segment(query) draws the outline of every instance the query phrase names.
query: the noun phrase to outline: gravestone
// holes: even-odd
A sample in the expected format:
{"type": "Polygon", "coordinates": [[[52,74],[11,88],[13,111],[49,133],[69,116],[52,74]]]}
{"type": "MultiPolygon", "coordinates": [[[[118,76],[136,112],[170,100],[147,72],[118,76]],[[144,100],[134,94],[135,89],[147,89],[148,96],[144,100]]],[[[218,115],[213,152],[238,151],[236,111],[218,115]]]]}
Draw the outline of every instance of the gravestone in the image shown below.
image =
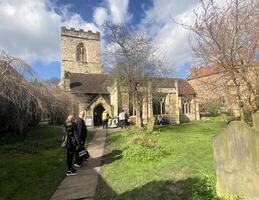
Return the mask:
{"type": "Polygon", "coordinates": [[[218,194],[221,195],[238,195],[246,197],[247,199],[251,199],[255,200],[259,199],[259,135],[258,128],[257,124],[259,124],[259,113],[254,114],[255,123],[253,128],[243,122],[238,121],[234,121],[229,124],[227,128],[223,130],[218,134],[214,136],[212,140],[213,144],[213,149],[215,165],[216,169],[217,183],[216,185],[218,194]]]}
{"type": "Polygon", "coordinates": [[[150,117],[148,120],[147,126],[147,130],[150,132],[153,132],[155,123],[155,117],[150,117]]]}
{"type": "Polygon", "coordinates": [[[109,127],[112,128],[117,128],[118,126],[118,122],[119,124],[118,119],[119,118],[113,118],[109,119],[109,127]]]}
{"type": "Polygon", "coordinates": [[[85,120],[85,124],[87,127],[91,127],[93,125],[92,121],[93,122],[92,116],[86,116],[84,120],[85,120]]]}

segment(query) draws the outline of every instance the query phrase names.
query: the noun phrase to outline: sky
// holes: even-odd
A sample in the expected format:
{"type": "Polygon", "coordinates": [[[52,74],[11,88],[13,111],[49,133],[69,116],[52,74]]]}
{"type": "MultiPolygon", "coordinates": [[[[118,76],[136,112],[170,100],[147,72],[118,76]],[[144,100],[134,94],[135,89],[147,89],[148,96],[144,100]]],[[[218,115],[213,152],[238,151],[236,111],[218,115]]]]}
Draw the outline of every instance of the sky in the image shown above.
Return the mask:
{"type": "Polygon", "coordinates": [[[0,0],[0,49],[13,56],[19,57],[23,59],[32,66],[40,79],[48,79],[54,77],[60,78],[60,36],[61,26],[73,27],[77,29],[81,28],[86,30],[101,31],[101,50],[105,51],[105,32],[101,29],[105,20],[109,20],[116,24],[126,24],[147,33],[154,41],[157,47],[157,53],[166,60],[166,65],[175,71],[174,76],[181,77],[187,77],[189,68],[192,64],[193,56],[189,43],[190,33],[178,25],[172,22],[172,18],[176,18],[188,23],[193,23],[193,11],[197,6],[199,0],[97,0],[0,0]]]}

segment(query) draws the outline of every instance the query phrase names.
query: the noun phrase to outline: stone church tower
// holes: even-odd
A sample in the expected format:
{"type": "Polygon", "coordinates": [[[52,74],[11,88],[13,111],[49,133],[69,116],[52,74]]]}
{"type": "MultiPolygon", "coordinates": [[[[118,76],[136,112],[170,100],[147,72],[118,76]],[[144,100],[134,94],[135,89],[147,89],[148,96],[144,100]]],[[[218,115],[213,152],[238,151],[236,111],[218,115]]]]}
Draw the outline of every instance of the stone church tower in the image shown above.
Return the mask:
{"type": "Polygon", "coordinates": [[[87,32],[82,29],[76,31],[74,28],[68,29],[66,27],[62,27],[61,30],[61,81],[63,84],[64,80],[65,72],[78,73],[84,74],[93,73],[101,73],[100,50],[100,33],[98,32],[95,33],[89,30],[87,32]]]}
{"type": "MultiPolygon", "coordinates": [[[[122,109],[126,110],[133,116],[133,122],[136,111],[132,103],[130,95],[124,87],[118,84],[115,80],[111,80],[109,73],[102,73],[100,57],[100,32],[95,33],[91,31],[85,31],[81,29],[77,30],[73,28],[69,29],[62,27],[61,32],[61,79],[60,86],[67,91],[73,93],[78,94],[82,97],[79,104],[74,106],[73,111],[75,117],[82,110],[86,110],[86,115],[85,122],[87,126],[98,126],[102,124],[101,114],[105,109],[111,116],[116,118],[122,109]]],[[[185,79],[154,77],[157,93],[145,95],[141,101],[140,100],[143,123],[147,123],[148,119],[154,115],[162,115],[168,123],[178,123],[185,121],[199,119],[199,107],[196,98],[196,93],[190,85],[185,79]]]]}

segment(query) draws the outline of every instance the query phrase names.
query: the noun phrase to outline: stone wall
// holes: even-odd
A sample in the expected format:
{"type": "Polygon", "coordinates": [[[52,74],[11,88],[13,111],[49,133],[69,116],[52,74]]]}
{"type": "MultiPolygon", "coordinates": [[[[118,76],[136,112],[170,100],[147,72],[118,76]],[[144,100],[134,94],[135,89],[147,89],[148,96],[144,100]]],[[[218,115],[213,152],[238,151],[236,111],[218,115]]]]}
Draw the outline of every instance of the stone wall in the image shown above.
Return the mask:
{"type": "Polygon", "coordinates": [[[74,73],[101,73],[100,50],[100,32],[94,33],[91,31],[87,31],[87,32],[81,29],[80,30],[76,30],[72,28],[71,29],[67,29],[64,27],[62,27],[61,34],[61,80],[63,81],[64,76],[64,72],[67,71],[74,73]],[[79,61],[81,62],[76,61],[76,49],[77,45],[82,42],[83,43],[86,50],[86,61],[84,62],[79,61]]]}
{"type": "Polygon", "coordinates": [[[217,183],[217,192],[221,195],[238,195],[246,197],[248,199],[259,199],[259,125],[259,112],[254,117],[255,122],[255,126],[252,128],[245,123],[237,121],[231,122],[227,128],[223,130],[218,134],[214,136],[212,140],[213,144],[215,165],[216,169],[217,183]]]}
{"type": "Polygon", "coordinates": [[[179,97],[179,108],[180,118],[180,122],[187,122],[195,120],[200,120],[199,105],[198,101],[195,97],[191,99],[185,98],[183,97],[179,97]],[[183,101],[185,101],[187,99],[190,105],[190,112],[188,113],[183,113],[183,101]]]}
{"type": "Polygon", "coordinates": [[[178,124],[180,123],[179,112],[179,107],[178,94],[176,93],[168,93],[165,100],[165,115],[168,117],[169,123],[174,123],[178,124]]]}
{"type": "Polygon", "coordinates": [[[92,125],[94,125],[93,117],[94,115],[94,111],[96,107],[96,106],[101,105],[104,107],[104,108],[108,113],[110,117],[111,117],[115,116],[113,115],[114,111],[113,113],[113,108],[108,103],[101,95],[99,98],[97,98],[95,102],[89,107],[87,111],[86,110],[87,116],[88,118],[92,117],[92,125]]]}
{"type": "Polygon", "coordinates": [[[118,102],[119,101],[118,97],[119,99],[118,94],[119,96],[118,91],[117,83],[116,82],[113,86],[108,88],[110,93],[110,97],[112,108],[113,106],[113,116],[118,116],[118,102]]]}

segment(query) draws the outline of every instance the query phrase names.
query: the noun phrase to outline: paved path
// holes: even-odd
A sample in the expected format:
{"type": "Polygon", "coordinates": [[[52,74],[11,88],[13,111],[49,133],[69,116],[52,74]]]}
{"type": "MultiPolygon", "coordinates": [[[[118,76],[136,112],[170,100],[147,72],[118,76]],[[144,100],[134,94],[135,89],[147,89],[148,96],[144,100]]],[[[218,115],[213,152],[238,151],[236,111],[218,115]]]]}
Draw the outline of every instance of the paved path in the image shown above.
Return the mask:
{"type": "Polygon", "coordinates": [[[91,157],[83,167],[78,170],[76,176],[70,176],[65,178],[58,187],[56,191],[51,198],[51,200],[74,200],[78,199],[83,200],[93,200],[94,198],[96,188],[97,184],[102,161],[101,159],[103,155],[104,149],[105,139],[107,131],[103,130],[97,130],[94,137],[92,141],[88,146],[88,150],[91,157]]]}

